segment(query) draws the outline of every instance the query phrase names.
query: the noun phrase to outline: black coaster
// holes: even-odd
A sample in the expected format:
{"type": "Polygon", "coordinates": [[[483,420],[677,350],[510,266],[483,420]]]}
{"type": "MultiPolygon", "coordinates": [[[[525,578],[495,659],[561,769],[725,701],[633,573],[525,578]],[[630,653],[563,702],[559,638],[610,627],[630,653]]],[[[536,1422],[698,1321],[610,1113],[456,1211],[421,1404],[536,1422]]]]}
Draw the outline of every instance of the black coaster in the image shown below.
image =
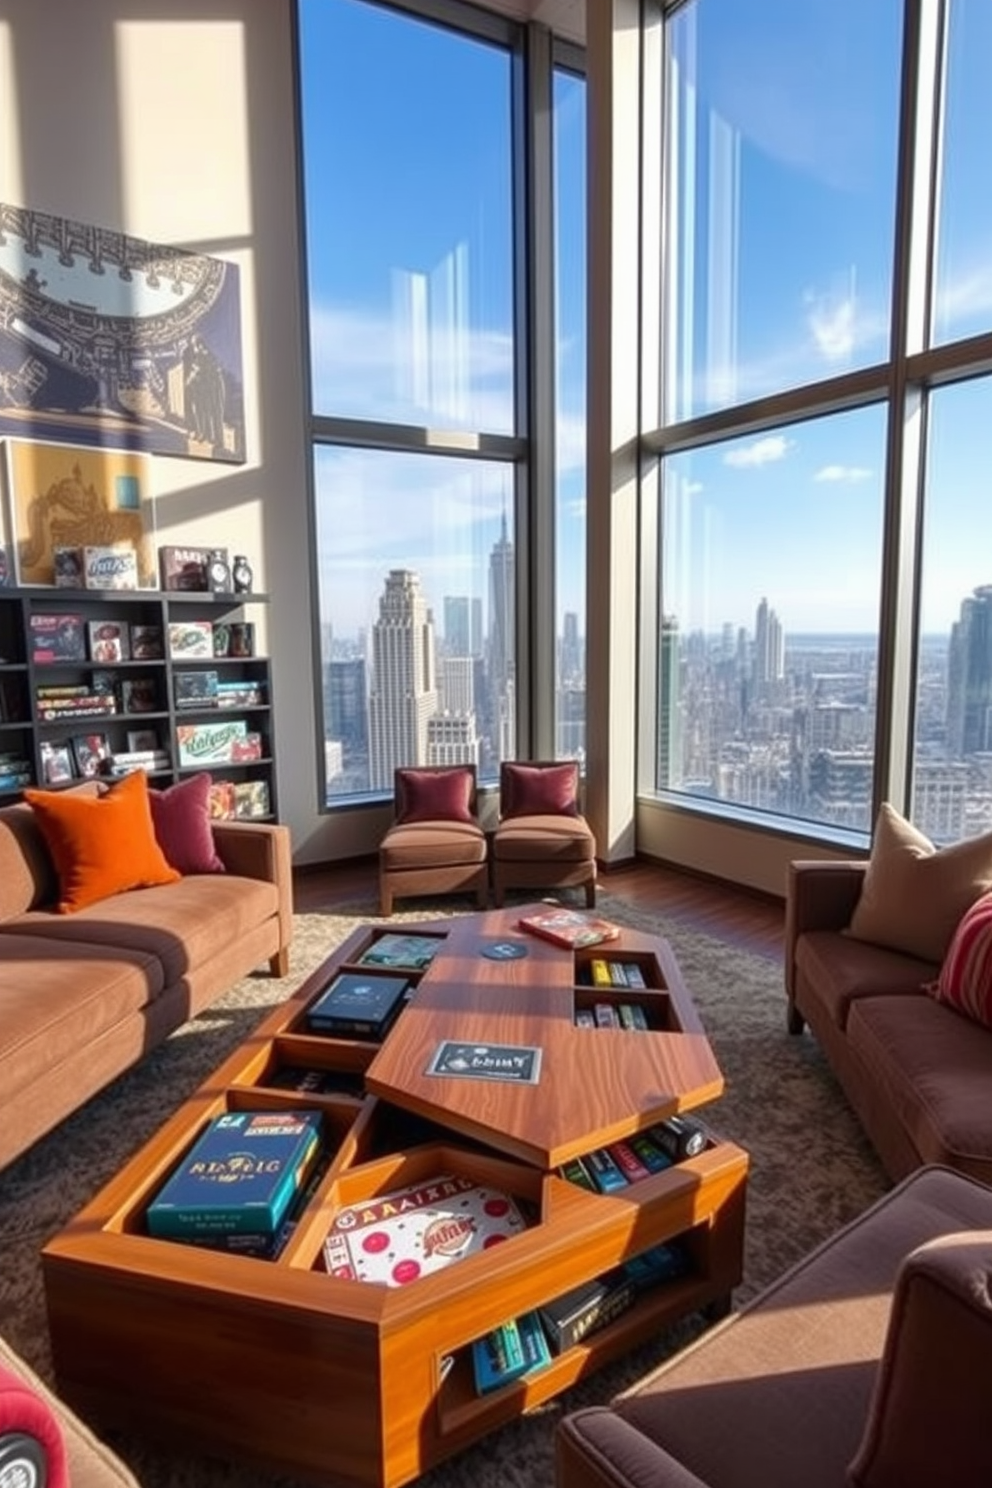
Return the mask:
{"type": "Polygon", "coordinates": [[[528,947],[524,942],[516,940],[496,940],[483,944],[480,948],[480,954],[490,959],[502,961],[525,958],[528,954],[528,947]]]}

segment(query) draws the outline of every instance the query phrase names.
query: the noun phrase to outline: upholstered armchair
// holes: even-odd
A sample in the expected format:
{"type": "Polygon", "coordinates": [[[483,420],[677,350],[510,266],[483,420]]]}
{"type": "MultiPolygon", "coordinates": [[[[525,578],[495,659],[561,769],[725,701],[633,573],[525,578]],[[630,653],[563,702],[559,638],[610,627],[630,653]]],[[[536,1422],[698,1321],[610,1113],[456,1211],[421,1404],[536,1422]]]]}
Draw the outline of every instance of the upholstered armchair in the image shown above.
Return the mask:
{"type": "Polygon", "coordinates": [[[737,1312],[604,1407],[585,1408],[565,1417],[557,1430],[557,1488],[816,1488],[984,1488],[992,1482],[992,1438],[988,1418],[992,1344],[992,1190],[957,1172],[933,1165],[917,1171],[737,1312]]]}
{"type": "Polygon", "coordinates": [[[477,782],[475,765],[400,768],[394,772],[394,820],[379,847],[380,914],[391,915],[395,898],[456,893],[474,893],[478,907],[485,909],[488,899],[487,839],[477,817],[477,782]]]}
{"type": "Polygon", "coordinates": [[[558,889],[568,887],[583,888],[589,908],[596,903],[596,846],[593,832],[579,809],[579,771],[577,761],[502,762],[500,773],[500,816],[492,841],[492,875],[495,905],[501,908],[507,888],[558,889]]]}

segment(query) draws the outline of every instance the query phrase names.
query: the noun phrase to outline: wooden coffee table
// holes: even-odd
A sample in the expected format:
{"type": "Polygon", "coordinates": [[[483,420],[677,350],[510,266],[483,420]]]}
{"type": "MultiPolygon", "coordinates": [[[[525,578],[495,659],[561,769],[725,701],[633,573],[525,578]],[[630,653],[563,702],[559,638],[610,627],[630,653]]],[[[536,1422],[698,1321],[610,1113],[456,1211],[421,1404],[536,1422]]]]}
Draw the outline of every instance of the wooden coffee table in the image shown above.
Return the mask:
{"type": "Polygon", "coordinates": [[[355,931],[287,1002],[278,1007],[42,1253],[55,1368],[62,1396],[93,1421],[163,1436],[178,1447],[233,1455],[316,1480],[395,1488],[691,1312],[725,1309],[742,1270],[747,1154],[711,1132],[705,1151],[609,1196],[587,1192],[554,1171],[568,1160],[720,1096],[723,1081],[669,945],[659,938],[624,930],[619,941],[577,955],[517,931],[520,908],[418,923],[369,924],[355,931]],[[148,1201],[209,1118],[227,1109],[301,1108],[323,1110],[329,1163],[283,1252],[273,1262],[148,1237],[143,1218],[148,1201]],[[334,1279],[324,1269],[322,1243],[338,1208],[448,1172],[510,1192],[534,1218],[524,1233],[404,1287],[334,1279]],[[692,1260],[690,1274],[649,1288],[619,1317],[523,1379],[482,1397],[474,1392],[471,1340],[675,1235],[682,1237],[692,1260]],[[305,1009],[340,969],[353,967],[384,928],[438,937],[437,953],[383,1044],[319,1037],[306,1031],[305,1009]],[[443,1043],[540,1049],[536,1084],[426,1073],[443,1043]],[[276,1087],[276,1072],[289,1064],[363,1077],[364,1093],[305,1094],[276,1087]],[[602,1001],[637,1001],[646,1012],[648,1031],[576,1027],[575,1010],[602,1001]],[[638,964],[648,988],[620,993],[584,985],[591,957],[605,955],[638,964]],[[504,942],[525,944],[527,955],[507,961],[483,953],[504,942]]]}

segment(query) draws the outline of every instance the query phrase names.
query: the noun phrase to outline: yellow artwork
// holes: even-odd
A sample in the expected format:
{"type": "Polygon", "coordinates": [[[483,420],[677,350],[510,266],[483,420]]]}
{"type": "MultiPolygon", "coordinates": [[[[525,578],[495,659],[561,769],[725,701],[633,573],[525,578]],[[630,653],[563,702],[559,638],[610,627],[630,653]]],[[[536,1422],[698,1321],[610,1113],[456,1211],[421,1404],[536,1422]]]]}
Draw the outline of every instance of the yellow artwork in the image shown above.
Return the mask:
{"type": "Polygon", "coordinates": [[[5,442],[5,462],[17,580],[21,585],[51,585],[55,582],[53,554],[54,547],[109,546],[116,543],[133,544],[137,556],[139,588],[155,588],[157,581],[152,502],[150,495],[151,458],[145,453],[9,440],[5,442]]]}

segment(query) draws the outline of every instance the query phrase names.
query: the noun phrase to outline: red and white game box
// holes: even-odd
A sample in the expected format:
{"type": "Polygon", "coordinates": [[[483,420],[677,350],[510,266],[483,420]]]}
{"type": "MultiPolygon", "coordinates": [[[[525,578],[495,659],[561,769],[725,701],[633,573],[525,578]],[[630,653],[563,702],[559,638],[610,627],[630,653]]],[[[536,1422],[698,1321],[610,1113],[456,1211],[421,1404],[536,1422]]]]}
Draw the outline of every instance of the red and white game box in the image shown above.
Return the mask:
{"type": "Polygon", "coordinates": [[[444,1175],[343,1208],[338,1213],[324,1242],[324,1258],[330,1276],[373,1282],[395,1287],[407,1284],[524,1231],[527,1222],[514,1200],[503,1192],[478,1185],[469,1178],[444,1175]]]}

